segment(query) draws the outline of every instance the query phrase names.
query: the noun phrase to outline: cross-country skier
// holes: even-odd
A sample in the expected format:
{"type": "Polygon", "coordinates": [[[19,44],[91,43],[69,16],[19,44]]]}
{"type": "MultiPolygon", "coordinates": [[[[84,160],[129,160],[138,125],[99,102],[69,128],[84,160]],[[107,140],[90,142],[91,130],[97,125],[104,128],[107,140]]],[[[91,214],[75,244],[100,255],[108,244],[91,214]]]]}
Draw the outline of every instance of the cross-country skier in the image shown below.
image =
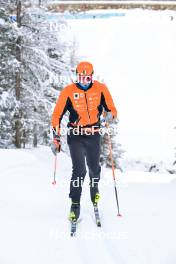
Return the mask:
{"type": "Polygon", "coordinates": [[[94,72],[92,64],[84,61],[79,63],[76,69],[77,81],[65,87],[60,94],[53,113],[52,117],[53,137],[52,150],[55,155],[61,150],[60,135],[60,126],[63,115],[69,110],[69,117],[67,141],[69,148],[72,161],[72,175],[70,185],[70,191],[69,196],[71,199],[71,208],[69,218],[71,221],[75,221],[79,218],[80,212],[80,201],[82,189],[82,184],[86,174],[86,166],[85,159],[89,170],[90,184],[90,194],[92,203],[96,205],[100,197],[98,187],[98,183],[100,179],[100,174],[101,168],[99,163],[100,157],[100,135],[99,131],[100,127],[100,117],[103,111],[107,112],[106,119],[107,123],[117,117],[117,111],[115,107],[110,93],[106,85],[95,80],[93,80],[93,74],[94,72]]]}

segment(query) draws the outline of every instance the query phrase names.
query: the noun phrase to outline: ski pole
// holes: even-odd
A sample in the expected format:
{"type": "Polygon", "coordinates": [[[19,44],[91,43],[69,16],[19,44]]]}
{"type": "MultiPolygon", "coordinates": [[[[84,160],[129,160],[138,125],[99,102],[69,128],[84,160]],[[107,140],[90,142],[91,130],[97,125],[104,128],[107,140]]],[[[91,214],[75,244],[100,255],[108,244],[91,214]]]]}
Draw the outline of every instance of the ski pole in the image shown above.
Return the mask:
{"type": "Polygon", "coordinates": [[[56,153],[54,161],[54,173],[53,180],[52,184],[55,185],[56,185],[56,176],[57,162],[57,153],[56,153]]]}
{"type": "MultiPolygon", "coordinates": [[[[54,175],[52,184],[55,185],[56,185],[56,177],[57,163],[57,150],[56,153],[54,161],[54,175]]],[[[58,132],[59,128],[57,125],[56,129],[52,128],[52,130],[53,134],[58,135],[58,132]]]]}
{"type": "MultiPolygon", "coordinates": [[[[113,157],[112,152],[112,144],[111,139],[109,133],[107,133],[108,135],[108,142],[110,154],[111,165],[112,169],[113,178],[114,182],[114,186],[115,194],[117,205],[118,212],[117,216],[120,216],[118,217],[122,216],[120,213],[119,204],[117,191],[116,180],[115,173],[115,169],[113,157]]],[[[108,130],[109,126],[109,125],[106,121],[106,126],[108,130]]]]}

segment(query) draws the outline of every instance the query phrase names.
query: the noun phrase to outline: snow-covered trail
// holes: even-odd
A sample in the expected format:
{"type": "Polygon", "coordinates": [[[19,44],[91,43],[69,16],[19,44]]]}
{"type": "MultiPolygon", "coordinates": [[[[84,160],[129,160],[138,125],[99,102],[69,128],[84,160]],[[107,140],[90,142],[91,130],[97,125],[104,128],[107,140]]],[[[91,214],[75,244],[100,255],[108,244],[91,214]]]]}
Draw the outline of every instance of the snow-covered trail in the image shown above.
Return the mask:
{"type": "Polygon", "coordinates": [[[70,206],[70,202],[68,196],[71,165],[69,158],[61,153],[58,158],[57,187],[51,185],[53,166],[53,157],[50,149],[46,147],[42,147],[35,150],[0,150],[0,158],[1,162],[0,171],[0,210],[1,214],[0,221],[0,263],[5,264],[39,263],[48,264],[62,263],[66,264],[72,262],[79,264],[100,262],[103,264],[109,263],[130,264],[156,263],[163,264],[167,263],[171,264],[176,262],[175,243],[176,232],[175,228],[176,214],[174,210],[174,204],[176,196],[175,189],[176,184],[173,180],[171,183],[129,183],[127,174],[123,174],[119,175],[118,188],[122,218],[117,217],[116,207],[113,184],[109,178],[112,173],[108,170],[104,170],[102,174],[102,180],[100,186],[102,197],[100,204],[100,208],[102,219],[102,228],[97,228],[94,222],[93,210],[89,196],[88,178],[84,185],[81,206],[81,221],[78,228],[76,237],[72,238],[69,235],[70,228],[67,218],[70,206]]]}

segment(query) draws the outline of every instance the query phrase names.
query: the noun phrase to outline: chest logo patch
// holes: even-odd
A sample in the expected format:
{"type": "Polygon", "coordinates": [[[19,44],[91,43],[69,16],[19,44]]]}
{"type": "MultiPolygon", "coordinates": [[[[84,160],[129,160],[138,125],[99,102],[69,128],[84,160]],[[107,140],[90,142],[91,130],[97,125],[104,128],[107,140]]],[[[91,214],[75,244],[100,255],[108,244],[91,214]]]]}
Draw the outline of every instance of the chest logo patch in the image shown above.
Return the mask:
{"type": "Polygon", "coordinates": [[[74,99],[79,99],[79,93],[74,93],[73,95],[74,99]]]}

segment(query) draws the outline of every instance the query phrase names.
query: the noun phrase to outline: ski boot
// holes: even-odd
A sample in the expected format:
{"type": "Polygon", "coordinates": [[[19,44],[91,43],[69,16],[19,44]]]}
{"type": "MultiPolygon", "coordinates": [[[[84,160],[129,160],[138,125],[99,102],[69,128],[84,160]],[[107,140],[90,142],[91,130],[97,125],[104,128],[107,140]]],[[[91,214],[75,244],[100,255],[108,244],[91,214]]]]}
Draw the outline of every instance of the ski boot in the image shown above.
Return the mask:
{"type": "Polygon", "coordinates": [[[93,203],[94,211],[95,216],[96,224],[98,227],[101,227],[101,223],[98,207],[98,202],[100,199],[100,194],[97,192],[94,199],[93,203]]]}
{"type": "Polygon", "coordinates": [[[80,213],[80,205],[81,204],[72,202],[69,216],[69,220],[72,222],[76,222],[78,220],[80,213]]]}
{"type": "Polygon", "coordinates": [[[97,206],[100,199],[100,195],[98,191],[95,195],[95,197],[93,203],[94,206],[97,206]]]}

